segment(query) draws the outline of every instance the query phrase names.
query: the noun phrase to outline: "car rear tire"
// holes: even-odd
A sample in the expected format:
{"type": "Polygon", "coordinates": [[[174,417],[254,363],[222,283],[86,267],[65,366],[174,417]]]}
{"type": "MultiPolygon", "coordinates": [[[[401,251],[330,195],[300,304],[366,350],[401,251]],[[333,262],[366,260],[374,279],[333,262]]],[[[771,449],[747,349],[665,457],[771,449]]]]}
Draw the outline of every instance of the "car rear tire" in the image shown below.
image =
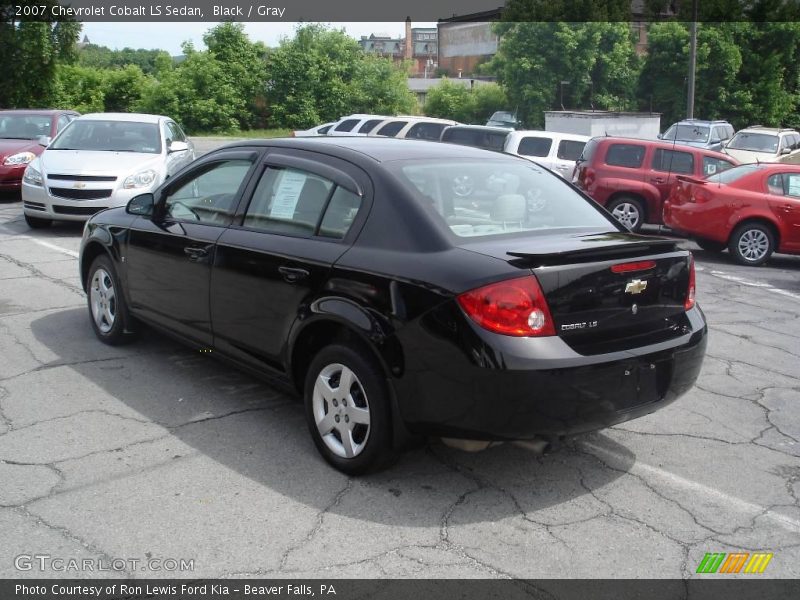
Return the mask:
{"type": "Polygon", "coordinates": [[[774,235],[769,226],[756,222],[750,222],[739,225],[734,231],[729,241],[728,248],[730,253],[739,264],[750,266],[759,266],[766,262],[774,251],[775,243],[774,235]]]}
{"type": "Polygon", "coordinates": [[[641,201],[633,197],[627,196],[620,196],[609,203],[606,208],[612,215],[617,220],[632,231],[639,231],[642,225],[644,219],[645,213],[643,205],[641,201]]]}
{"type": "Polygon", "coordinates": [[[89,312],[93,329],[99,340],[110,345],[120,345],[128,342],[133,339],[135,332],[133,320],[126,307],[123,291],[119,283],[119,279],[110,258],[105,255],[99,255],[92,263],[88,271],[86,288],[89,312]]]}
{"type": "Polygon", "coordinates": [[[337,469],[349,475],[357,475],[387,467],[395,457],[391,442],[389,397],[380,367],[368,353],[356,347],[335,344],[324,348],[313,359],[305,377],[304,396],[306,417],[310,433],[318,450],[325,460],[337,469]]]}
{"type": "Polygon", "coordinates": [[[698,238],[694,240],[700,248],[706,251],[711,252],[722,252],[726,247],[726,243],[706,239],[698,238]]]}
{"type": "Polygon", "coordinates": [[[28,214],[25,214],[24,217],[27,224],[30,228],[35,229],[41,229],[50,227],[52,223],[52,219],[47,219],[36,217],[29,216],[28,214]]]}

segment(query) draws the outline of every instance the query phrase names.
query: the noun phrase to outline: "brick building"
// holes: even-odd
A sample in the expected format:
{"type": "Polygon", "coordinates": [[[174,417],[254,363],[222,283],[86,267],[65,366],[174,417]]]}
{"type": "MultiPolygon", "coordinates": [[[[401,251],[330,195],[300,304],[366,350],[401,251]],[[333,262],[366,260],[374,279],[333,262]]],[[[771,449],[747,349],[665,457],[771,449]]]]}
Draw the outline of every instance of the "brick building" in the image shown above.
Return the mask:
{"type": "Polygon", "coordinates": [[[438,56],[438,33],[437,28],[415,28],[411,26],[411,19],[407,18],[405,24],[405,37],[395,38],[373,34],[369,36],[362,36],[359,43],[365,51],[386,57],[391,57],[396,62],[410,61],[412,64],[411,77],[432,77],[436,69],[438,56]]]}

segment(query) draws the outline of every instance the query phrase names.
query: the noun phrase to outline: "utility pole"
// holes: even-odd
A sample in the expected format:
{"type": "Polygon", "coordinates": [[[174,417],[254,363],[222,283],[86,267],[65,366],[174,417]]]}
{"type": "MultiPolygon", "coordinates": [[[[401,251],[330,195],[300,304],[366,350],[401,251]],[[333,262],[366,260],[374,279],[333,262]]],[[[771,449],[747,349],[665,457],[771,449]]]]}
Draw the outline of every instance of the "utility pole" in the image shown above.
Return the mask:
{"type": "Polygon", "coordinates": [[[687,99],[687,119],[692,119],[694,115],[695,85],[697,33],[698,4],[699,0],[692,0],[692,20],[690,26],[690,48],[687,99]]]}

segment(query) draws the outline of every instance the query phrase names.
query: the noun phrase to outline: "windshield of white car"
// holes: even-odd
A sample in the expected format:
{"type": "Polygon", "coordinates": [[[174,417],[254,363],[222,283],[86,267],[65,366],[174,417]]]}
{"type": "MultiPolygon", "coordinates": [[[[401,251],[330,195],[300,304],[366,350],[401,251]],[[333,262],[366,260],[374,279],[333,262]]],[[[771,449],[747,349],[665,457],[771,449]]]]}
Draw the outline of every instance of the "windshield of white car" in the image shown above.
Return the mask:
{"type": "Polygon", "coordinates": [[[520,232],[590,228],[594,230],[614,231],[609,221],[596,207],[573,189],[559,177],[536,165],[526,165],[522,161],[492,160],[480,161],[452,159],[428,161],[407,161],[396,163],[390,167],[423,206],[430,210],[431,216],[458,237],[492,236],[520,232]]]}
{"type": "Polygon", "coordinates": [[[51,117],[49,116],[27,114],[8,114],[4,115],[0,115],[0,139],[16,139],[31,140],[36,139],[40,136],[49,136],[51,128],[51,117]]]}
{"type": "Polygon", "coordinates": [[[670,127],[664,135],[662,139],[669,140],[693,142],[707,142],[709,135],[709,127],[685,124],[677,124],[670,127]]]}
{"type": "Polygon", "coordinates": [[[727,146],[728,149],[733,149],[774,154],[778,151],[779,137],[776,135],[762,133],[738,132],[727,146]]]}
{"type": "Polygon", "coordinates": [[[74,120],[48,148],[48,150],[70,150],[124,152],[160,154],[162,148],[158,125],[154,123],[147,123],[128,121],[74,120]]]}

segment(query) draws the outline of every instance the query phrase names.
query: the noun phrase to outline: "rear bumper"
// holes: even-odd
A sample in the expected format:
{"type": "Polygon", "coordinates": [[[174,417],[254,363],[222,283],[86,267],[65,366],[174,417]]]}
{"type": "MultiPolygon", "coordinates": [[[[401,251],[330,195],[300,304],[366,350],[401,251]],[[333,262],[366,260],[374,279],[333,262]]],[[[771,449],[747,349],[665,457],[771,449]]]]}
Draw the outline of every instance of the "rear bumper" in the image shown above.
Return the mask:
{"type": "Polygon", "coordinates": [[[445,352],[440,340],[433,343],[437,363],[403,378],[406,382],[397,386],[400,409],[407,427],[415,433],[460,438],[494,440],[527,439],[539,436],[562,436],[597,430],[653,412],[674,401],[693,386],[700,372],[706,348],[707,328],[701,310],[695,307],[688,314],[693,330],[679,339],[634,350],[604,355],[582,356],[559,348],[560,344],[568,348],[559,338],[530,339],[526,338],[506,338],[513,343],[500,350],[483,347],[484,356],[458,356],[445,352]],[[513,356],[511,348],[518,342],[534,342],[541,347],[533,353],[541,357],[513,356]]]}

